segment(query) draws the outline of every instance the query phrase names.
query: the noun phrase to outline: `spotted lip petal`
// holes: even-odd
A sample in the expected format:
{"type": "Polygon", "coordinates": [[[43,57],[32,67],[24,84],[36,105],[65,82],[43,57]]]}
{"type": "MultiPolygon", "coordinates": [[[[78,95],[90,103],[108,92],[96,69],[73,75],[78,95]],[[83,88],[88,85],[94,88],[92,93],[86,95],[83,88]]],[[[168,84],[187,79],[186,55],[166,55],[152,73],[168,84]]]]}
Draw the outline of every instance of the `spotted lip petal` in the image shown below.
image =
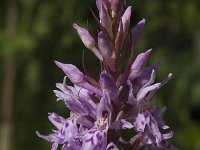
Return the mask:
{"type": "Polygon", "coordinates": [[[107,91],[105,90],[102,98],[97,108],[96,117],[96,119],[95,126],[88,131],[82,138],[83,143],[82,144],[81,150],[91,150],[95,149],[100,150],[105,150],[107,145],[107,133],[110,121],[111,121],[112,108],[110,99],[107,91]]]}
{"type": "Polygon", "coordinates": [[[161,116],[163,112],[162,109],[161,110],[157,110],[153,112],[153,113],[148,110],[144,110],[139,112],[134,123],[135,128],[138,132],[142,133],[142,141],[148,144],[156,144],[159,146],[162,142],[163,141],[168,139],[172,137],[173,136],[173,132],[171,131],[167,133],[163,134],[161,134],[160,129],[161,128],[165,130],[163,127],[164,126],[166,126],[162,120],[161,120],[160,116],[161,116]]]}
{"type": "MultiPolygon", "coordinates": [[[[76,150],[80,149],[81,143],[80,144],[79,140],[76,140],[76,136],[77,136],[79,131],[78,130],[76,122],[74,119],[66,119],[64,123],[62,124],[62,128],[57,129],[59,130],[54,130],[54,133],[48,135],[44,135],[40,134],[37,130],[36,134],[40,137],[52,143],[52,150],[56,150],[58,145],[59,144],[68,145],[70,147],[74,147],[75,150],[76,150]],[[76,149],[75,147],[76,144],[76,149]]],[[[58,123],[60,123],[60,116],[56,115],[57,118],[54,121],[54,125],[56,120],[58,123]]],[[[55,118],[55,114],[51,114],[54,116],[50,116],[55,118]]]]}
{"type": "Polygon", "coordinates": [[[137,131],[142,132],[144,132],[146,125],[150,123],[150,116],[149,116],[147,111],[143,111],[145,112],[140,112],[136,118],[136,121],[135,119],[134,125],[137,131]]]}
{"type": "Polygon", "coordinates": [[[99,104],[98,105],[96,112],[96,120],[99,121],[100,119],[105,117],[106,114],[106,118],[105,119],[107,118],[108,119],[107,123],[108,121],[108,125],[109,125],[111,121],[111,117],[113,109],[111,104],[111,100],[109,94],[107,90],[103,90],[103,97],[101,99],[99,104]]]}
{"type": "Polygon", "coordinates": [[[80,150],[93,150],[95,149],[100,150],[105,150],[107,145],[107,132],[106,130],[100,131],[95,128],[90,129],[85,135],[84,135],[82,140],[83,142],[82,146],[80,150]]]}

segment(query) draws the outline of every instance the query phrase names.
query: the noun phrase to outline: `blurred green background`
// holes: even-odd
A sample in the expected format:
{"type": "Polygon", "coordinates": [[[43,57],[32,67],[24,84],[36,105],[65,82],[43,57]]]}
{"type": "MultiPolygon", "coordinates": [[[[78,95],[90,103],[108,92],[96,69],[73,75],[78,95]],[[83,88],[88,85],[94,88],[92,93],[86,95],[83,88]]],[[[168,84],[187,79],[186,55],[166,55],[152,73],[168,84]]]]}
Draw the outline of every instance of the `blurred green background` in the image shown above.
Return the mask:
{"type": "MultiPolygon", "coordinates": [[[[93,18],[89,8],[90,7],[97,13],[95,4],[95,0],[23,0],[0,0],[0,106],[1,116],[0,120],[1,132],[0,136],[1,150],[41,150],[50,149],[51,144],[37,137],[34,131],[38,130],[46,134],[51,132],[52,126],[47,117],[47,112],[56,112],[63,116],[67,116],[68,112],[63,103],[57,102],[53,92],[56,82],[62,82],[64,75],[61,70],[56,67],[53,61],[58,60],[64,63],[71,63],[76,65],[82,70],[82,54],[85,49],[85,61],[86,71],[97,78],[99,67],[98,60],[83,45],[72,27],[73,21],[85,27],[89,24],[89,28],[93,31],[93,35],[97,35],[96,29],[97,24],[93,18]],[[2,149],[8,139],[8,148],[2,149]],[[9,134],[9,128],[13,129],[9,134]]],[[[175,133],[174,137],[171,141],[181,150],[200,150],[200,0],[170,0],[166,1],[154,0],[128,0],[127,3],[133,6],[132,20],[131,24],[134,25],[142,18],[146,18],[147,22],[139,43],[137,50],[138,53],[152,47],[153,51],[149,64],[159,60],[163,62],[158,71],[157,76],[158,81],[165,77],[170,72],[174,73],[174,77],[167,85],[157,92],[155,97],[161,106],[167,105],[168,109],[164,116],[167,123],[175,133]]]]}

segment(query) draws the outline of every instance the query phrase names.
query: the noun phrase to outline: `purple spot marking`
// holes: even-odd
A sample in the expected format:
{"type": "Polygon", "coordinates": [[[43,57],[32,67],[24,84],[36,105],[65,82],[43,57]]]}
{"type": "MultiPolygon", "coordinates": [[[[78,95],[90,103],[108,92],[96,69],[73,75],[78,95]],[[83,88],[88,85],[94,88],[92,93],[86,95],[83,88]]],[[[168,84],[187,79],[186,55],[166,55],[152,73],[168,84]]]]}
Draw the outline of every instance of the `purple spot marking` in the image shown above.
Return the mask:
{"type": "Polygon", "coordinates": [[[90,138],[85,140],[85,142],[91,142],[92,145],[94,145],[93,137],[90,138]]]}
{"type": "Polygon", "coordinates": [[[67,121],[65,124],[66,129],[69,125],[69,123],[67,121]]]}
{"type": "Polygon", "coordinates": [[[102,137],[99,132],[96,134],[97,139],[100,140],[102,139],[102,137]]]}
{"type": "Polygon", "coordinates": [[[93,134],[97,131],[93,129],[88,132],[89,134],[93,134]]]}
{"type": "Polygon", "coordinates": [[[141,124],[144,125],[144,121],[141,121],[141,124]]]}
{"type": "Polygon", "coordinates": [[[144,111],[144,117],[147,118],[148,116],[148,112],[146,111],[144,111]]]}

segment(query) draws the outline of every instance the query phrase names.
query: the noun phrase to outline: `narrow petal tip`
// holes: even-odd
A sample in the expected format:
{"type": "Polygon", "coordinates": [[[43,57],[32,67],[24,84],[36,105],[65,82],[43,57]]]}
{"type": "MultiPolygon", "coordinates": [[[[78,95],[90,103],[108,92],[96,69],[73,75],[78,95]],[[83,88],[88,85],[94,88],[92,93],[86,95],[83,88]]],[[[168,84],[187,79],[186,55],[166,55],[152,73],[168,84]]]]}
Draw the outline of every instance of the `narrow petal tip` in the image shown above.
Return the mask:
{"type": "Polygon", "coordinates": [[[171,73],[169,73],[168,77],[171,78],[173,77],[173,74],[171,73]]]}
{"type": "Polygon", "coordinates": [[[146,23],[146,19],[144,18],[138,23],[141,24],[145,24],[146,23]]]}
{"type": "Polygon", "coordinates": [[[54,62],[57,66],[61,68],[62,65],[63,64],[55,60],[54,62]]]}
{"type": "Polygon", "coordinates": [[[150,53],[151,53],[152,49],[151,47],[150,49],[145,52],[150,53]]]}
{"type": "Polygon", "coordinates": [[[42,137],[42,135],[38,132],[40,131],[36,131],[36,133],[38,137],[42,137]]]}
{"type": "Polygon", "coordinates": [[[77,28],[77,24],[75,23],[73,23],[73,28],[77,29],[75,28],[77,28]]]}

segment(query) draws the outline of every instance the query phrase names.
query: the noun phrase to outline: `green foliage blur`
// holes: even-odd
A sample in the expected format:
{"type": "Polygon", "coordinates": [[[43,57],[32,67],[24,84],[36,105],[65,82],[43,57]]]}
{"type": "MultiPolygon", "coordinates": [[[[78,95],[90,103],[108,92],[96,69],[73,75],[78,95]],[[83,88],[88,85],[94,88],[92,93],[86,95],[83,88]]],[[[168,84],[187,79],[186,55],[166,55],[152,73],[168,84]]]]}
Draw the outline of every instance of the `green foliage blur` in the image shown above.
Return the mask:
{"type": "MultiPolygon", "coordinates": [[[[55,83],[62,82],[64,75],[62,71],[55,66],[54,59],[64,63],[71,63],[83,70],[82,61],[83,50],[84,51],[86,72],[92,76],[98,79],[99,65],[97,58],[88,50],[83,45],[72,27],[73,21],[84,27],[89,27],[95,37],[97,34],[97,25],[91,13],[90,8],[92,8],[97,15],[95,0],[86,0],[82,1],[78,0],[16,0],[18,13],[16,26],[17,30],[14,38],[8,37],[6,33],[6,28],[7,12],[13,0],[0,0],[0,91],[3,91],[3,82],[5,74],[3,68],[4,61],[6,57],[12,57],[15,61],[15,66],[16,72],[14,88],[13,121],[14,131],[12,135],[12,150],[22,150],[26,149],[33,150],[41,150],[50,149],[51,144],[37,137],[35,133],[38,130],[44,134],[50,133],[53,126],[48,120],[48,112],[55,112],[63,116],[68,116],[68,112],[62,102],[56,102],[56,98],[53,92],[55,88],[55,83]]],[[[173,79],[156,94],[155,98],[161,106],[167,105],[168,109],[164,117],[167,123],[174,132],[174,138],[170,141],[181,150],[200,150],[200,0],[170,0],[166,1],[154,0],[127,0],[127,3],[133,6],[132,21],[131,23],[133,27],[140,19],[145,18],[147,22],[144,29],[137,48],[138,53],[153,47],[153,52],[149,64],[158,61],[163,62],[157,73],[157,82],[168,75],[169,72],[173,73],[173,79]]],[[[0,92],[0,103],[3,92],[0,92]]]]}

